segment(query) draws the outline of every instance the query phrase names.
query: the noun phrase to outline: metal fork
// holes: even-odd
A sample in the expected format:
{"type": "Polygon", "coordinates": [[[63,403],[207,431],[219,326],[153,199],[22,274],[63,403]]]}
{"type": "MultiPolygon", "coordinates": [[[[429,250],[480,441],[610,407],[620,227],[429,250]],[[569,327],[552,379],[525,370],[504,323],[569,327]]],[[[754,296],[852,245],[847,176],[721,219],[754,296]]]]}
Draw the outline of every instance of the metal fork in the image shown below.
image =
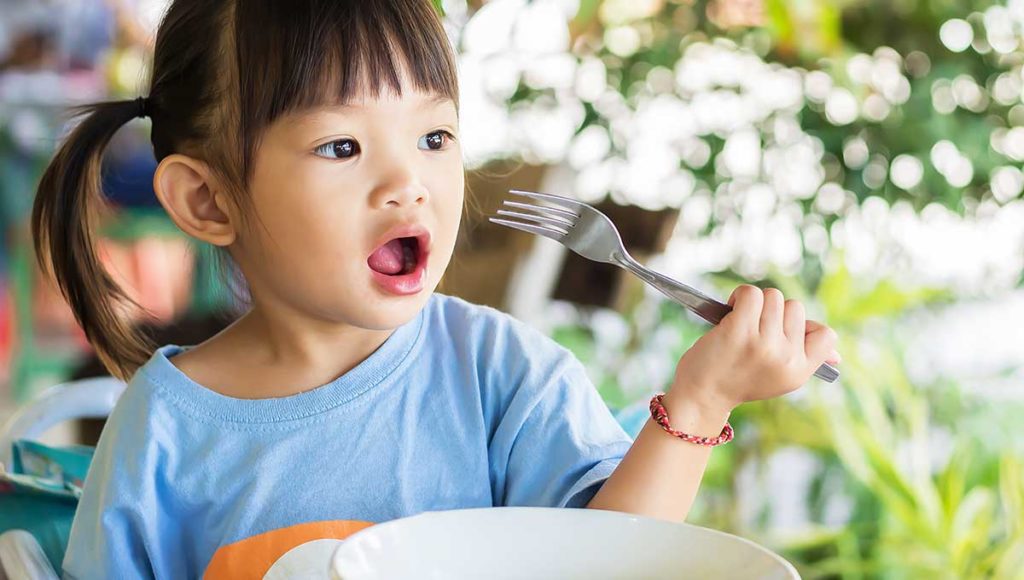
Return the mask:
{"type": "MultiPolygon", "coordinates": [[[[629,255],[613,222],[604,214],[592,206],[580,201],[562,196],[511,189],[509,193],[552,203],[555,207],[504,200],[504,206],[518,210],[498,209],[497,214],[525,222],[489,216],[489,221],[500,225],[543,236],[561,243],[576,253],[590,260],[617,265],[631,272],[675,301],[686,307],[708,322],[717,325],[732,308],[683,283],[649,269],[638,262],[629,255]]],[[[838,380],[839,370],[824,362],[813,374],[829,383],[838,380]]]]}

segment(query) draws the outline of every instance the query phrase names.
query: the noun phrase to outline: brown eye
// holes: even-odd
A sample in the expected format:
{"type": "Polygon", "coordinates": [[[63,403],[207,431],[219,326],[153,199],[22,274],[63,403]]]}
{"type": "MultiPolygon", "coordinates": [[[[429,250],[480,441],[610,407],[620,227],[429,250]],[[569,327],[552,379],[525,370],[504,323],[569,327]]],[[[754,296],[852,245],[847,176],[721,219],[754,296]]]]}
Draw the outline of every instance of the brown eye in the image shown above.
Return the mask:
{"type": "Polygon", "coordinates": [[[420,138],[419,149],[440,150],[444,148],[446,140],[452,140],[452,135],[448,131],[441,130],[426,134],[420,138]]]}
{"type": "Polygon", "coordinates": [[[359,148],[358,143],[350,139],[341,139],[336,141],[328,142],[316,148],[316,153],[324,157],[335,159],[342,159],[351,157],[355,155],[359,152],[359,148]]]}

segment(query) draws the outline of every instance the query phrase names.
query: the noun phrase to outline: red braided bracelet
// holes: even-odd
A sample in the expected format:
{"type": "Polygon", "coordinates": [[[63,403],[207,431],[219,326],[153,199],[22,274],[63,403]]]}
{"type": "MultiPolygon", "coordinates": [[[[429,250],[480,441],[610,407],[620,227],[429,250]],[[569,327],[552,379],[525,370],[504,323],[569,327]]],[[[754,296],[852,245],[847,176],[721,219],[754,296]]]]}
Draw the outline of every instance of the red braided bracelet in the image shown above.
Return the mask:
{"type": "Polygon", "coordinates": [[[664,430],[673,435],[680,438],[693,443],[710,447],[724,444],[732,440],[735,432],[727,421],[720,435],[714,438],[702,437],[688,434],[675,430],[670,426],[667,412],[662,403],[663,393],[654,395],[650,402],[650,409],[652,417],[664,430]]]}

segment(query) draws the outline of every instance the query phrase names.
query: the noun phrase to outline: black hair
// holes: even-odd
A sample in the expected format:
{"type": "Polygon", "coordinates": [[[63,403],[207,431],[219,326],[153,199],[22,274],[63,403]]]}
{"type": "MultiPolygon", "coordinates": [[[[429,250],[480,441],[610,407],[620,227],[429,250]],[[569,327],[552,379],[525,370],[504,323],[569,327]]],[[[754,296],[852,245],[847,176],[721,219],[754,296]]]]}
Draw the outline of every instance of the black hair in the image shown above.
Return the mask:
{"type": "MultiPolygon", "coordinates": [[[[317,106],[345,103],[365,93],[378,97],[385,88],[401,95],[400,71],[404,67],[416,89],[451,99],[458,110],[458,86],[454,53],[432,0],[176,0],[171,3],[157,31],[145,112],[151,117],[153,151],[158,162],[174,152],[204,160],[238,206],[246,208],[246,193],[261,135],[272,122],[284,114],[317,106]]],[[[155,345],[132,325],[123,308],[135,304],[103,269],[93,241],[98,203],[105,199],[100,184],[101,155],[115,132],[139,114],[139,103],[133,99],[94,103],[73,109],[73,117],[82,117],[59,148],[41,178],[33,209],[32,226],[36,252],[43,269],[51,271],[92,346],[111,374],[126,381],[151,355],[155,345]]],[[[220,251],[221,264],[231,263],[226,251],[220,251]]]]}

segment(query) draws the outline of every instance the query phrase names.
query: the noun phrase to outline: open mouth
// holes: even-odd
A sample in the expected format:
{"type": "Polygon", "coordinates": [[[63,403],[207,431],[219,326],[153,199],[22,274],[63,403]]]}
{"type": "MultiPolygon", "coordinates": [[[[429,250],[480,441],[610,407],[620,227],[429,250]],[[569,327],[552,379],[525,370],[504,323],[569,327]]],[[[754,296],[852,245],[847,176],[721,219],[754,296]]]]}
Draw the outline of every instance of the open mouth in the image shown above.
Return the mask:
{"type": "Polygon", "coordinates": [[[413,273],[423,258],[423,253],[419,237],[402,237],[393,239],[376,250],[370,256],[367,261],[370,268],[379,273],[389,276],[401,276],[413,273]]]}

